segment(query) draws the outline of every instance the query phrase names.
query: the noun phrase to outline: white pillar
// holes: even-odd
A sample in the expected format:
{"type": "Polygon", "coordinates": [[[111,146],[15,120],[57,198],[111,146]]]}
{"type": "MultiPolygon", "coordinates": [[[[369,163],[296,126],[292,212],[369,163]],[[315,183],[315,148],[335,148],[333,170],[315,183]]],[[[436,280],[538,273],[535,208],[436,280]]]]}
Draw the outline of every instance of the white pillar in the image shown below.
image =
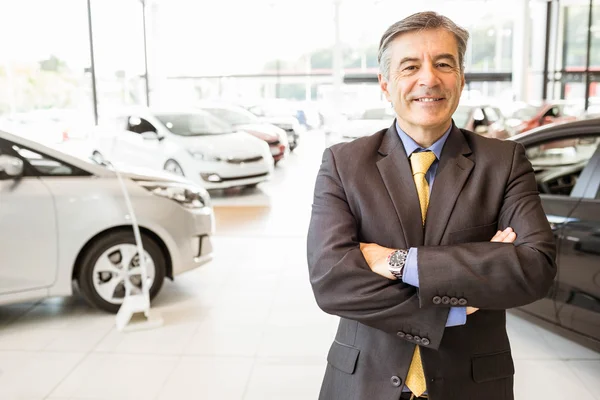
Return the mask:
{"type": "Polygon", "coordinates": [[[529,0],[516,0],[515,8],[516,14],[514,22],[513,39],[513,53],[512,58],[513,62],[512,69],[512,86],[515,100],[519,101],[528,101],[529,99],[527,94],[528,68],[530,48],[530,23],[529,0]]]}

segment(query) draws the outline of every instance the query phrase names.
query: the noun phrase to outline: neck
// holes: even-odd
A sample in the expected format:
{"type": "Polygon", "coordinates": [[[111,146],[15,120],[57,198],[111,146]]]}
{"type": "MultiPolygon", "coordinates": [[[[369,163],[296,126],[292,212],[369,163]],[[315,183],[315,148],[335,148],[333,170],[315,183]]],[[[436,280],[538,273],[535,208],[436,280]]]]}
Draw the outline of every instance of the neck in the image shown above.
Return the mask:
{"type": "Polygon", "coordinates": [[[417,126],[404,127],[402,124],[402,121],[398,121],[398,124],[403,131],[414,140],[417,144],[423,148],[428,148],[440,139],[447,131],[451,125],[451,121],[447,124],[440,127],[433,128],[417,126]]]}

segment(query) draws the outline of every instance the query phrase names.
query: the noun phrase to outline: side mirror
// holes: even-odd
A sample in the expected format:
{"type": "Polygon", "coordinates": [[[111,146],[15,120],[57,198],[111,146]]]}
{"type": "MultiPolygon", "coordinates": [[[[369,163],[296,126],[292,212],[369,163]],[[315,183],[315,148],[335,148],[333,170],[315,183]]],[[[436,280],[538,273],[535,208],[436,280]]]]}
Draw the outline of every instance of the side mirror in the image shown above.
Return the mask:
{"type": "Polygon", "coordinates": [[[141,135],[144,140],[159,140],[159,136],[157,132],[149,131],[145,132],[144,131],[141,135]]]}
{"type": "Polygon", "coordinates": [[[0,172],[3,172],[10,177],[17,177],[22,175],[24,167],[23,161],[16,157],[8,155],[0,155],[0,172]]]}

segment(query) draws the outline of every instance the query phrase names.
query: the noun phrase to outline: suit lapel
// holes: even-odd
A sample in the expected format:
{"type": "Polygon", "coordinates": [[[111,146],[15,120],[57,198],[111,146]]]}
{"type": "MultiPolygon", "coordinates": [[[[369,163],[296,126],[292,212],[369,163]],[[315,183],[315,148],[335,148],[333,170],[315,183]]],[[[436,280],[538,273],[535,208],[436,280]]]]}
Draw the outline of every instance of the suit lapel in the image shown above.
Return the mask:
{"type": "Polygon", "coordinates": [[[395,128],[395,121],[385,134],[378,152],[385,157],[377,162],[377,166],[400,221],[406,244],[408,247],[419,246],[423,244],[423,232],[419,201],[410,166],[404,147],[395,128]]]}
{"type": "Polygon", "coordinates": [[[425,227],[425,245],[439,245],[458,197],[466,182],[475,163],[464,155],[470,154],[471,150],[462,132],[457,128],[453,126],[452,130],[443,148],[430,198],[425,227]]]}

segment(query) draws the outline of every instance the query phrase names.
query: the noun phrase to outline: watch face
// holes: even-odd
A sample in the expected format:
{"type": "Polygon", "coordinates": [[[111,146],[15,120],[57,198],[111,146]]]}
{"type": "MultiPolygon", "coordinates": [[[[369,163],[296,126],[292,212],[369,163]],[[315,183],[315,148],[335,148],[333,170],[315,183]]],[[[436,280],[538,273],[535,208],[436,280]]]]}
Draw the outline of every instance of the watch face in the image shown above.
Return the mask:
{"type": "Polygon", "coordinates": [[[407,255],[407,251],[405,250],[398,250],[393,253],[392,254],[390,258],[389,263],[390,268],[398,269],[399,268],[403,267],[406,261],[407,255]]]}

